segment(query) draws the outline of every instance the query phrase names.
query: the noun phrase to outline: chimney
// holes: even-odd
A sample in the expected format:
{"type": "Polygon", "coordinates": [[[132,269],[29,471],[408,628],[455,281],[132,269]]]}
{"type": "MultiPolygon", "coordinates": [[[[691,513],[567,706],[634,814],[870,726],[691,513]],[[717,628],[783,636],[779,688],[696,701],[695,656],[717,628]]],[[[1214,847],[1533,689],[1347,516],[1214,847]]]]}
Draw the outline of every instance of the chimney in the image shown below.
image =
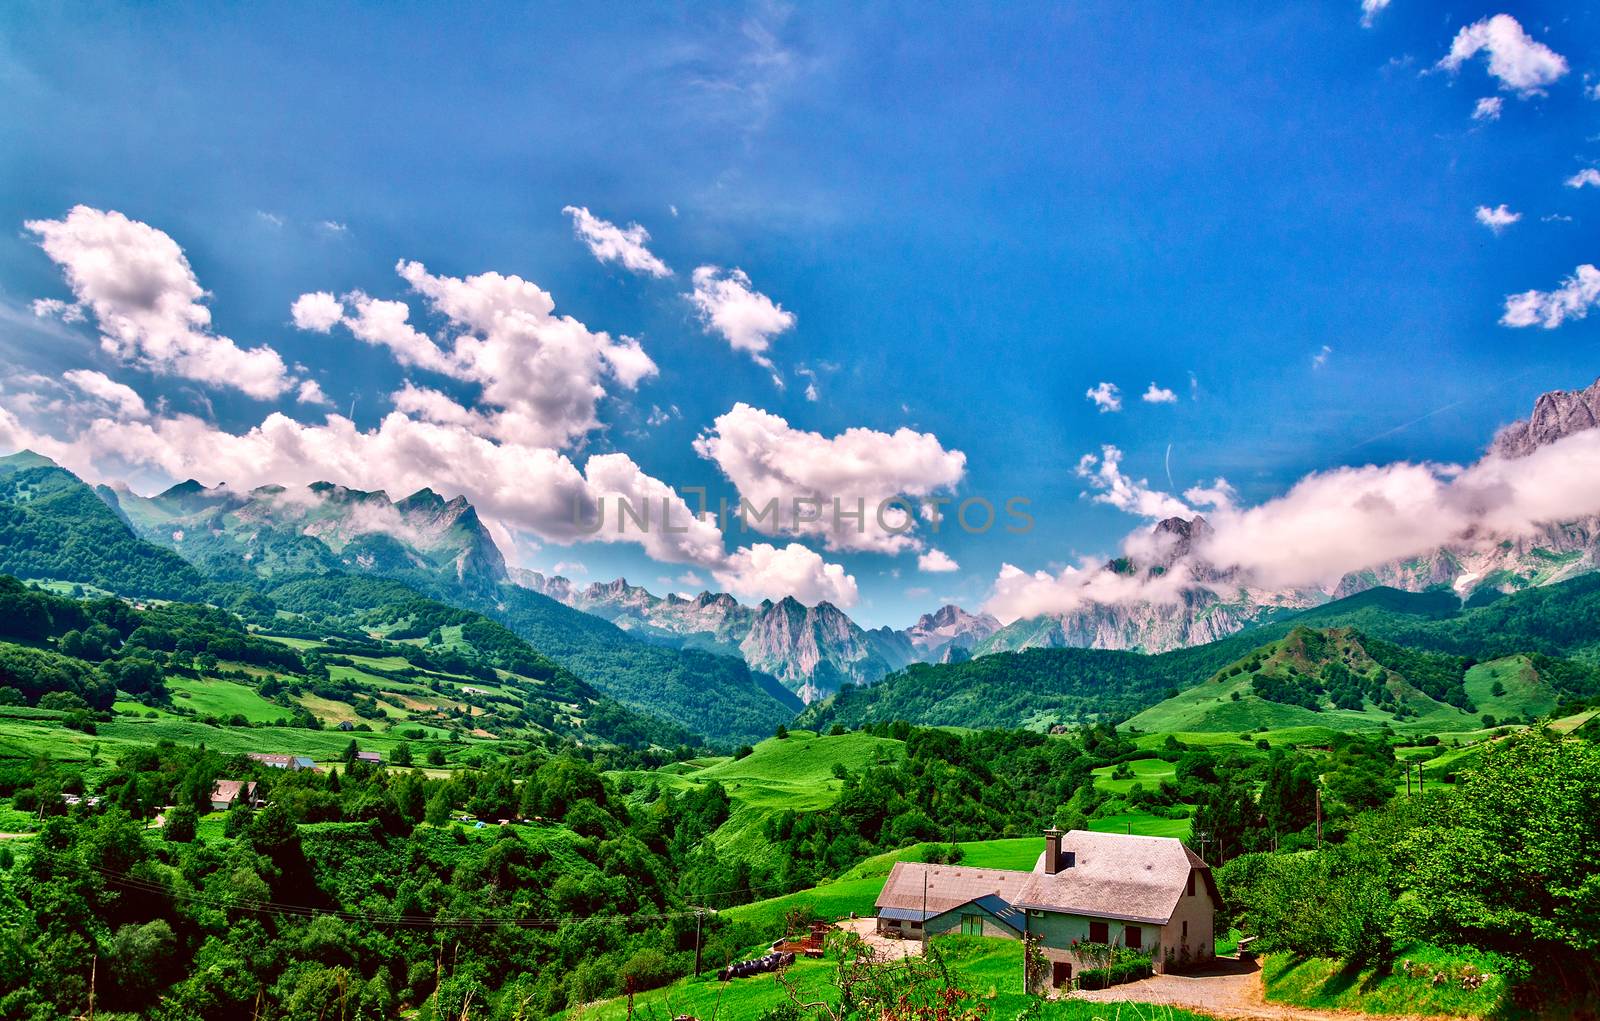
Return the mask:
{"type": "Polygon", "coordinates": [[[1048,875],[1054,875],[1059,871],[1061,855],[1060,847],[1062,831],[1053,827],[1045,831],[1044,873],[1048,875]]]}

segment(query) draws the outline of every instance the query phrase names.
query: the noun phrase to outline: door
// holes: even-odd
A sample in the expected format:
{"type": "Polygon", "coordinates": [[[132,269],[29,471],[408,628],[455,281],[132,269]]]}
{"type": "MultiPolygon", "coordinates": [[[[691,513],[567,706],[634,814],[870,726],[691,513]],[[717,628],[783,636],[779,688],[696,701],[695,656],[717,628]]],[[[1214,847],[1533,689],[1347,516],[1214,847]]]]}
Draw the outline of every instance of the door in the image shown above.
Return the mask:
{"type": "Polygon", "coordinates": [[[1072,967],[1069,962],[1053,962],[1052,984],[1056,989],[1071,985],[1072,973],[1072,967]]]}
{"type": "Polygon", "coordinates": [[[983,920],[981,915],[973,914],[962,914],[961,919],[961,935],[983,936],[983,920]]]}

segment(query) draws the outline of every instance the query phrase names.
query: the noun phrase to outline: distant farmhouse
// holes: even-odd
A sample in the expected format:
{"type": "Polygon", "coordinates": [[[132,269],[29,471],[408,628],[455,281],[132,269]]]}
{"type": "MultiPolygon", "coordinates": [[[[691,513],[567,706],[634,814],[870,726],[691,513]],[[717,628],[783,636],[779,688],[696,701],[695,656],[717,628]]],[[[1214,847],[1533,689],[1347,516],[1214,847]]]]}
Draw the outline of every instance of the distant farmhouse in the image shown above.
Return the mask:
{"type": "Polygon", "coordinates": [[[356,756],[356,761],[373,765],[380,765],[382,761],[381,753],[370,751],[359,751],[356,756]]]}
{"type": "Polygon", "coordinates": [[[210,795],[210,803],[213,811],[226,811],[239,802],[254,807],[257,803],[257,784],[251,781],[217,780],[210,795]]]}
{"type": "Polygon", "coordinates": [[[249,753],[247,757],[268,767],[291,770],[314,769],[314,760],[308,756],[260,753],[249,753]]]}
{"type": "Polygon", "coordinates": [[[895,864],[876,903],[878,930],[912,938],[950,932],[1013,939],[1035,937],[1051,968],[1050,985],[1070,986],[1076,972],[1095,965],[1081,944],[1118,945],[1150,954],[1155,971],[1174,970],[1214,958],[1213,918],[1220,901],[1209,866],[1175,838],[1046,830],[1044,850],[1032,872],[904,862],[895,864]]]}

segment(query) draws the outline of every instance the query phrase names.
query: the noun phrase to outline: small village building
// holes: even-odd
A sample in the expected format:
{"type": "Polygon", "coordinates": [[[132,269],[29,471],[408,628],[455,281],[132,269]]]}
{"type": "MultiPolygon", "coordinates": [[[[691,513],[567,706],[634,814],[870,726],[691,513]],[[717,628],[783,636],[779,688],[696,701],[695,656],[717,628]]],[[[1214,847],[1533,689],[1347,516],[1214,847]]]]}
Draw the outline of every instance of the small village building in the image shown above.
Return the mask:
{"type": "Polygon", "coordinates": [[[1175,838],[1048,830],[1043,851],[1032,872],[904,862],[895,864],[876,903],[878,930],[909,938],[951,933],[1015,939],[1034,938],[1050,966],[1049,985],[1069,986],[1078,972],[1097,965],[1098,947],[1123,947],[1149,954],[1154,971],[1163,972],[1209,961],[1214,957],[1214,913],[1221,903],[1209,865],[1175,838]]]}
{"type": "Polygon", "coordinates": [[[293,770],[314,769],[314,760],[308,756],[265,753],[248,753],[249,758],[271,768],[293,770]]]}
{"type": "Polygon", "coordinates": [[[356,760],[363,763],[374,765],[380,765],[382,761],[381,753],[369,751],[359,751],[356,756],[356,760]]]}
{"type": "Polygon", "coordinates": [[[240,803],[254,807],[257,803],[257,785],[253,781],[219,780],[214,786],[210,796],[210,803],[213,811],[225,811],[240,803]]]}

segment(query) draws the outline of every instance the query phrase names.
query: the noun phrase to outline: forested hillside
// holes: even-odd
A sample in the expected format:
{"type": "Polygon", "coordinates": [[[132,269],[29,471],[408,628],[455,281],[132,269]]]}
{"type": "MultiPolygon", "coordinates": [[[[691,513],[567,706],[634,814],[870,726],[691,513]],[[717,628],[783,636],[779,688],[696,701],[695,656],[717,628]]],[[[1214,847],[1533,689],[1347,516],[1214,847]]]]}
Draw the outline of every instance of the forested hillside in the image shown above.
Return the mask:
{"type": "Polygon", "coordinates": [[[96,492],[69,473],[37,455],[25,452],[0,459],[0,572],[28,579],[53,579],[90,585],[132,596],[195,599],[204,593],[207,581],[181,556],[138,539],[129,526],[96,492]]]}

